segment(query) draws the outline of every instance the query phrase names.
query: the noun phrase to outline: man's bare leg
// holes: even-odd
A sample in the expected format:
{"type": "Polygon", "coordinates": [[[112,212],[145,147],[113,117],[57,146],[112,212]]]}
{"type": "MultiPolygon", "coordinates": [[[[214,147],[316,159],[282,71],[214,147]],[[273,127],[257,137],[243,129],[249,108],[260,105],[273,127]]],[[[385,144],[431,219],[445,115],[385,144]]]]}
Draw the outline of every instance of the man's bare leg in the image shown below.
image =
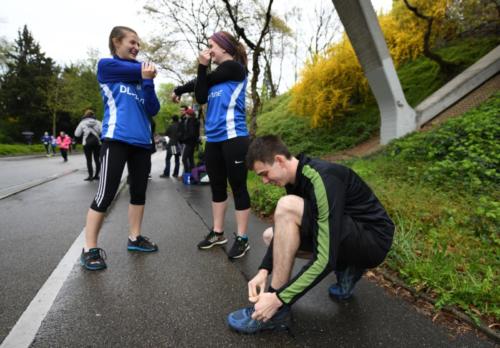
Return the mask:
{"type": "Polygon", "coordinates": [[[287,195],[280,199],[277,206],[274,217],[275,222],[273,234],[273,272],[271,284],[272,288],[278,289],[289,281],[291,273],[296,255],[300,245],[300,226],[304,209],[304,200],[300,197],[292,195],[287,195]]]}

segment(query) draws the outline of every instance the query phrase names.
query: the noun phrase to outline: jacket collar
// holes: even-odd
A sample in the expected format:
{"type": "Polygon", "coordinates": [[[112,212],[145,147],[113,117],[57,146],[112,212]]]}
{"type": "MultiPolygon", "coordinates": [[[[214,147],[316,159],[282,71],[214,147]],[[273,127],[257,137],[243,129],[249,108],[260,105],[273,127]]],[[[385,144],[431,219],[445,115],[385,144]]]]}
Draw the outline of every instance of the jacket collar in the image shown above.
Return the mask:
{"type": "Polygon", "coordinates": [[[297,168],[297,171],[295,175],[295,180],[294,184],[289,184],[284,187],[288,190],[294,191],[298,188],[299,188],[301,184],[304,179],[304,176],[302,172],[304,165],[308,163],[311,159],[306,155],[303,153],[301,153],[296,157],[299,161],[297,168]]]}

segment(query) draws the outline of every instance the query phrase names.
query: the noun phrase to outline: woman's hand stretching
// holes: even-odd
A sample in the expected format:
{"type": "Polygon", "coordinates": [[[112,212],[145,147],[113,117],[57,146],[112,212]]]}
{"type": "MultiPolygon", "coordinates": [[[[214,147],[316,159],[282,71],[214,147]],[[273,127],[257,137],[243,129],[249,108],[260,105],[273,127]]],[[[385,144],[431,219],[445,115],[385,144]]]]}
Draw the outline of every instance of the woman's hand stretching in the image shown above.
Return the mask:
{"type": "Polygon", "coordinates": [[[156,77],[157,73],[156,67],[155,67],[154,63],[148,62],[143,62],[142,65],[141,71],[142,79],[153,79],[156,77]]]}

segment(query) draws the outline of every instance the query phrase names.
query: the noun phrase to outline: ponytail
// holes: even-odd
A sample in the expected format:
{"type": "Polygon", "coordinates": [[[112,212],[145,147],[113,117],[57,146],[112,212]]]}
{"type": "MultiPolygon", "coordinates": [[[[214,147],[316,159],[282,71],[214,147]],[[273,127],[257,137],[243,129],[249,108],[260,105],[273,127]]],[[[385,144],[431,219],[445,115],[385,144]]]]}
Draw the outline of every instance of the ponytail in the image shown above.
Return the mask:
{"type": "Polygon", "coordinates": [[[241,64],[247,69],[248,60],[246,51],[246,47],[241,43],[239,41],[236,47],[236,52],[234,56],[234,60],[235,60],[241,64]]]}

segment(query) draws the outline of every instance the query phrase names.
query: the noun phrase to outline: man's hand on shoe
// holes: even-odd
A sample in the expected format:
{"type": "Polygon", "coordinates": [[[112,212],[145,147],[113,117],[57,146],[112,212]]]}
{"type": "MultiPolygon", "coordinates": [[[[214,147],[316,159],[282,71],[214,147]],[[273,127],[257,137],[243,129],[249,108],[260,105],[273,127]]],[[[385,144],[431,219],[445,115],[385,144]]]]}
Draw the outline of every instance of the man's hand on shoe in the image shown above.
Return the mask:
{"type": "Polygon", "coordinates": [[[267,320],[271,319],[283,304],[279,298],[277,297],[276,293],[262,292],[259,296],[258,300],[254,306],[254,312],[252,315],[252,319],[266,322],[267,320]]]}
{"type": "Polygon", "coordinates": [[[248,284],[248,291],[249,301],[253,303],[256,303],[259,299],[259,295],[265,291],[266,287],[266,283],[269,272],[268,271],[264,269],[260,269],[256,276],[249,281],[248,284]]]}

